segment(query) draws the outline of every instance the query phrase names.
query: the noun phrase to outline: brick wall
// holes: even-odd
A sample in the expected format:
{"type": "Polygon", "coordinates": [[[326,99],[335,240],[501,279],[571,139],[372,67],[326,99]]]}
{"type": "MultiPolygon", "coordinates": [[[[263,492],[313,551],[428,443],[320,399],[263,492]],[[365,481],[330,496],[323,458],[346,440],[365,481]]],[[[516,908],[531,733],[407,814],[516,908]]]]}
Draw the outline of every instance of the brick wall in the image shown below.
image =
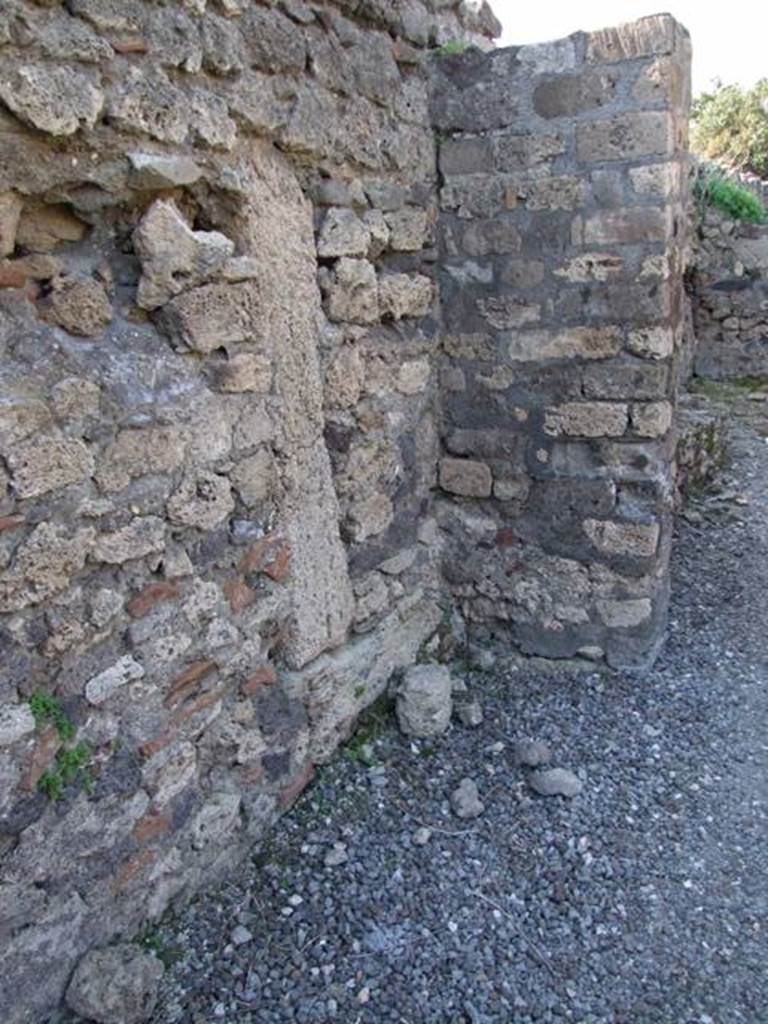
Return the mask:
{"type": "Polygon", "coordinates": [[[441,528],[446,539],[443,571],[473,636],[509,639],[530,653],[557,657],[581,654],[621,667],[641,667],[652,657],[664,633],[671,522],[672,427],[676,354],[682,331],[681,243],[684,233],[689,44],[687,34],[667,15],[542,45],[447,57],[436,61],[432,92],[433,118],[439,134],[442,333],[441,528]]]}

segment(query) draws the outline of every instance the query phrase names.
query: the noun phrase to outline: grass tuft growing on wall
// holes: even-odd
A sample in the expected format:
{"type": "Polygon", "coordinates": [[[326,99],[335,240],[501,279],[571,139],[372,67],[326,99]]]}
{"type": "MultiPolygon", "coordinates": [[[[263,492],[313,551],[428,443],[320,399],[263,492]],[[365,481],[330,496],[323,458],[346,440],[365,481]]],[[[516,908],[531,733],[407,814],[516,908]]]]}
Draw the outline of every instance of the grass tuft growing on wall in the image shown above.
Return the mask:
{"type": "Polygon", "coordinates": [[[697,179],[695,189],[697,196],[702,203],[720,210],[733,220],[749,223],[763,224],[768,222],[768,212],[758,197],[748,189],[712,171],[697,179]]]}

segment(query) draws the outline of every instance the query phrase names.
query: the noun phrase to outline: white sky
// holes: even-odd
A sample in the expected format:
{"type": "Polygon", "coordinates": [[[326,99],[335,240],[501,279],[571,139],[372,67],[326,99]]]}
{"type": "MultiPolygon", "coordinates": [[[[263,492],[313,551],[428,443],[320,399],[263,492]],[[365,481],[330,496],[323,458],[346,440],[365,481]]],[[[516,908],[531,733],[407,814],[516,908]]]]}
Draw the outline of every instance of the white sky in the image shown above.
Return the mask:
{"type": "Polygon", "coordinates": [[[504,34],[496,45],[512,45],[558,39],[580,29],[589,30],[612,26],[666,9],[691,32],[693,44],[693,88],[696,93],[708,87],[715,77],[725,82],[750,86],[761,77],[768,77],[768,4],[761,0],[752,4],[736,3],[723,5],[721,0],[666,0],[665,6],[655,8],[653,1],[617,0],[522,0],[490,0],[492,8],[504,27],[504,34]]]}

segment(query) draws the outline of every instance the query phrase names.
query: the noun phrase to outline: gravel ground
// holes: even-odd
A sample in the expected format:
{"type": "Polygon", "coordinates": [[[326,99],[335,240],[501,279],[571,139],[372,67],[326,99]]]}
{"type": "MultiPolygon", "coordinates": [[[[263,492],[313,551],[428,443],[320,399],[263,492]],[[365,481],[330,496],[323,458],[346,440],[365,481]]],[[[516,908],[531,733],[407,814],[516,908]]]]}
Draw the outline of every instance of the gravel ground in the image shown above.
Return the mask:
{"type": "Polygon", "coordinates": [[[375,714],[336,762],[322,771],[277,832],[228,885],[207,893],[162,925],[152,939],[172,961],[152,1024],[273,1024],[334,1021],[346,1024],[473,1024],[577,1021],[585,1024],[763,1024],[768,1021],[768,700],[768,443],[750,427],[734,424],[732,473],[719,492],[695,501],[681,522],[674,558],[674,596],[668,643],[654,670],[642,678],[505,663],[486,673],[459,673],[484,708],[484,722],[474,729],[455,723],[439,741],[412,743],[398,734],[390,714],[375,714]],[[528,737],[548,743],[555,764],[575,771],[585,785],[572,800],[534,795],[514,757],[515,742],[528,737]],[[465,775],[476,780],[486,811],[464,822],[452,814],[448,797],[465,775]]]}

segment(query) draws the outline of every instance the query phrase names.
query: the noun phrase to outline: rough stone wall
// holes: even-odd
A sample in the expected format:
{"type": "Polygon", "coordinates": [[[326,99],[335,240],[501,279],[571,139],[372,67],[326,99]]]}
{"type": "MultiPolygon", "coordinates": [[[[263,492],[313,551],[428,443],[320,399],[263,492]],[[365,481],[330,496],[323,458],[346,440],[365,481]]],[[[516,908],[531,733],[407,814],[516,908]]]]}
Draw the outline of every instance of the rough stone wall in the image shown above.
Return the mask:
{"type": "Polygon", "coordinates": [[[235,862],[298,793],[399,666],[410,663],[441,621],[437,556],[429,510],[437,453],[434,353],[437,337],[433,234],[436,214],[435,155],[422,53],[450,38],[482,43],[499,28],[486,5],[454,2],[189,0],[182,3],[8,0],[0,11],[0,990],[4,1024],[40,1024],[84,949],[126,934],[235,862]]]}
{"type": "Polygon", "coordinates": [[[539,653],[606,655],[612,663],[634,663],[654,649],[663,620],[672,448],[668,431],[680,301],[677,243],[687,66],[685,34],[667,17],[542,47],[436,58],[430,93],[425,50],[459,39],[485,46],[499,27],[486,4],[457,0],[279,0],[187,0],[183,3],[9,0],[0,13],[0,998],[8,1024],[40,1024],[84,949],[124,936],[233,864],[296,796],[398,669],[435,646],[454,602],[471,623],[539,653]],[[439,200],[435,129],[441,142],[442,190],[439,200]]]}
{"type": "Polygon", "coordinates": [[[696,341],[692,372],[700,376],[721,379],[751,376],[768,378],[768,226],[733,222],[711,207],[700,211],[688,287],[696,341]]]}
{"type": "Polygon", "coordinates": [[[630,25],[543,45],[448,57],[439,62],[433,87],[433,117],[440,136],[440,272],[443,322],[440,526],[446,538],[444,573],[473,637],[509,638],[528,652],[552,656],[584,655],[624,667],[644,665],[657,649],[665,620],[671,523],[675,362],[682,331],[681,243],[684,232],[689,56],[688,34],[668,16],[655,16],[630,25]]]}

